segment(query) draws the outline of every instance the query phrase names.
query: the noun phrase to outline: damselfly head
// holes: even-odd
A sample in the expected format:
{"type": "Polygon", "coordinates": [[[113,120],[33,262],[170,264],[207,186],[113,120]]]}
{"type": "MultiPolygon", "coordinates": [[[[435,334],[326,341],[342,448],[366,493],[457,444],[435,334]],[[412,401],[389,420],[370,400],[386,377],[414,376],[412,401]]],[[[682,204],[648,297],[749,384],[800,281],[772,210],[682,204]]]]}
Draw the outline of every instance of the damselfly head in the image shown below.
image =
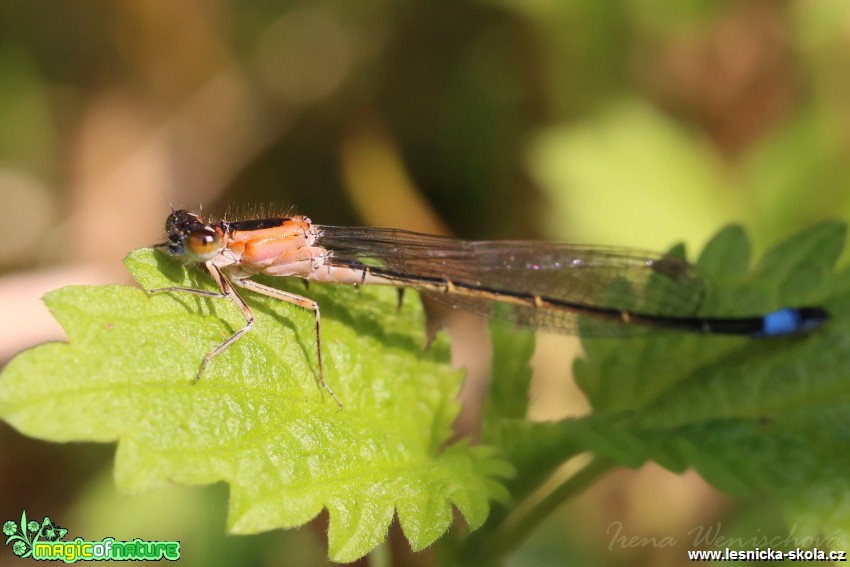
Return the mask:
{"type": "Polygon", "coordinates": [[[218,231],[212,226],[204,223],[198,215],[182,209],[172,212],[168,217],[165,225],[167,240],[165,247],[170,254],[184,257],[192,261],[205,262],[209,260],[219,253],[222,247],[221,237],[218,231]]]}

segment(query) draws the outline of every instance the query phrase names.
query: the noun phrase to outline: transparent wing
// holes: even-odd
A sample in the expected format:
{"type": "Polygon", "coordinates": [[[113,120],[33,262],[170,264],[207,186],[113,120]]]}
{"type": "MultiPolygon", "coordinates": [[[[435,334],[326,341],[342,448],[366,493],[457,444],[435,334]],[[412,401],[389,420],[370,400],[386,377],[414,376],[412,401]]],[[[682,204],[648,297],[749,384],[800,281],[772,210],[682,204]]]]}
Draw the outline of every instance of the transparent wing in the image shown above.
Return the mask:
{"type": "MultiPolygon", "coordinates": [[[[414,288],[416,278],[440,279],[498,292],[537,296],[562,302],[670,317],[687,317],[695,315],[706,292],[694,266],[679,257],[630,249],[530,241],[466,241],[393,229],[321,226],[317,244],[331,251],[330,263],[349,266],[367,265],[405,276],[414,288]]],[[[524,325],[567,333],[576,333],[577,315],[569,310],[541,308],[519,305],[495,308],[491,299],[464,294],[430,293],[425,294],[451,306],[524,325]]],[[[602,321],[581,329],[595,335],[617,335],[642,333],[625,325],[602,321]]]]}

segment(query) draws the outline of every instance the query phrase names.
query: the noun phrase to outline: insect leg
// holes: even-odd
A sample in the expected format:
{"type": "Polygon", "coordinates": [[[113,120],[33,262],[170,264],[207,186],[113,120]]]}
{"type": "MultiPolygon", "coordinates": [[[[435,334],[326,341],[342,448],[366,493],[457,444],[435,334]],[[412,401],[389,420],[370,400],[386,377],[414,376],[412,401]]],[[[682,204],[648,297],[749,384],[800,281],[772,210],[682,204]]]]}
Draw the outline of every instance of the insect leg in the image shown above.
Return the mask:
{"type": "Polygon", "coordinates": [[[217,292],[176,286],[148,290],[148,293],[181,292],[212,298],[230,298],[241,311],[246,320],[246,325],[237,331],[213,350],[205,356],[193,381],[194,384],[199,381],[210,361],[251,329],[254,323],[254,317],[244,300],[240,297],[224,274],[216,267],[210,264],[205,264],[206,269],[221,291],[217,292]]]}
{"type": "Polygon", "coordinates": [[[220,271],[222,270],[208,262],[205,266],[213,279],[222,291],[217,297],[226,297],[231,299],[241,311],[246,320],[246,325],[234,333],[227,339],[204,357],[194,381],[195,384],[199,381],[207,366],[213,358],[225,350],[232,344],[251,329],[254,324],[254,316],[245,302],[233,287],[231,281],[220,271]]]}
{"type": "Polygon", "coordinates": [[[318,381],[320,386],[330,394],[340,408],[342,408],[342,403],[334,392],[327,384],[324,379],[323,363],[321,349],[320,320],[320,310],[317,302],[308,298],[264,285],[249,279],[234,279],[233,283],[244,288],[303,308],[312,310],[315,315],[315,323],[316,343],[318,366],[318,381]]]}

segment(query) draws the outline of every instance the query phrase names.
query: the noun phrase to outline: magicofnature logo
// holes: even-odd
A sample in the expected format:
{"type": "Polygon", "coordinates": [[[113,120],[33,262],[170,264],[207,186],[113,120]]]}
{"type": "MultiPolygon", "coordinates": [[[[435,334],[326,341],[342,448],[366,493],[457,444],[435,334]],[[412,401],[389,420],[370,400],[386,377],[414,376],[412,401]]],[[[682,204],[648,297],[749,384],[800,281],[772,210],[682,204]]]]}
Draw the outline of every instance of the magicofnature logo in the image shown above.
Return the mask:
{"type": "Polygon", "coordinates": [[[69,541],[63,541],[69,530],[56,525],[47,515],[41,522],[28,520],[24,510],[19,523],[13,520],[5,521],[2,527],[6,545],[11,545],[12,553],[19,557],[40,560],[60,560],[70,564],[77,561],[106,560],[118,561],[125,560],[176,560],[180,558],[180,541],[149,541],[138,538],[128,541],[122,541],[109,537],[96,541],[89,541],[79,537],[69,541]]]}

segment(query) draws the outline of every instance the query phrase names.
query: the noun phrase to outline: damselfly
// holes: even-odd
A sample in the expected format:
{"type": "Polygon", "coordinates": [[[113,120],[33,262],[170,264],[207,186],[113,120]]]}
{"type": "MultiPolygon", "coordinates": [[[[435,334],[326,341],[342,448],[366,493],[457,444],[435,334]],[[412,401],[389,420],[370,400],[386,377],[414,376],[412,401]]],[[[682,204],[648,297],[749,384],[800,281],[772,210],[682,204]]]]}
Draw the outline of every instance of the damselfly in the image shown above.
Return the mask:
{"type": "Polygon", "coordinates": [[[806,333],[822,325],[830,317],[823,307],[784,308],[762,315],[743,317],[695,317],[704,295],[703,283],[690,263],[677,257],[627,249],[527,241],[465,241],[395,229],[325,226],[313,224],[308,217],[297,215],[230,222],[224,220],[210,222],[187,210],[175,210],[166,219],[167,241],[154,246],[192,263],[202,264],[218,287],[219,292],[179,287],[159,288],[150,292],[186,292],[209,297],[229,298],[239,307],[247,323],[204,357],[194,380],[200,379],[210,361],[251,329],[255,318],[235,287],[246,289],[308,309],[314,312],[319,383],[341,405],[337,397],[325,382],[322,359],[319,304],[308,298],[259,283],[250,277],[260,274],[353,285],[374,284],[416,288],[424,295],[455,308],[505,318],[517,324],[568,334],[577,333],[582,318],[581,334],[612,336],[634,335],[642,329],[669,329],[701,333],[766,337],[806,333]],[[494,303],[510,304],[510,308],[493,310],[494,303]]]}

